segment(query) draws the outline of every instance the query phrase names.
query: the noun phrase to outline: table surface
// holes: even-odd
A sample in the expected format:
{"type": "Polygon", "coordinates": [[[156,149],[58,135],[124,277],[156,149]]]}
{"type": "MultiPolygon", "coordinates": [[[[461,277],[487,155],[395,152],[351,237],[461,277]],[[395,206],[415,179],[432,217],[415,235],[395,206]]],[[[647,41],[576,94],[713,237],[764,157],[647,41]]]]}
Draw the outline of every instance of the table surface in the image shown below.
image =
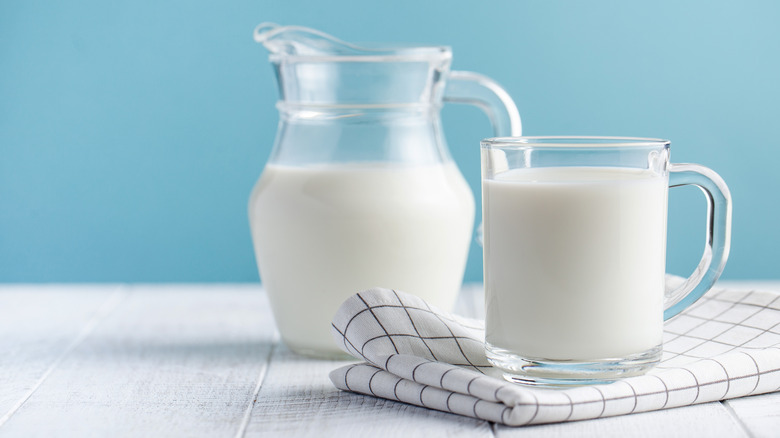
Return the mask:
{"type": "MultiPolygon", "coordinates": [[[[604,419],[516,428],[336,390],[328,380],[327,373],[346,362],[307,359],[290,352],[279,340],[265,294],[258,284],[165,285],[0,285],[0,436],[202,436],[206,437],[303,436],[478,436],[523,437],[527,436],[780,437],[780,393],[604,419]]],[[[478,317],[482,311],[482,289],[477,285],[464,286],[457,312],[478,317]]],[[[725,282],[720,285],[742,289],[780,290],[780,281],[772,282],[725,282]]]]}

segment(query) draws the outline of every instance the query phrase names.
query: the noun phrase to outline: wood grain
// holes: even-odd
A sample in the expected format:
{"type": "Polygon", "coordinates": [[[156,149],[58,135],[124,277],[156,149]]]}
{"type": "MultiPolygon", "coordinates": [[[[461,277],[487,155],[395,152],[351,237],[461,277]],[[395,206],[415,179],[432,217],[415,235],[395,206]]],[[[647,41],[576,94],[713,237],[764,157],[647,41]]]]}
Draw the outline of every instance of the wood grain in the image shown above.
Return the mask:
{"type": "Polygon", "coordinates": [[[377,398],[339,391],[330,382],[327,376],[330,371],[349,362],[304,359],[281,346],[274,352],[265,381],[261,389],[246,432],[246,437],[358,437],[365,436],[404,437],[421,436],[428,437],[451,436],[488,437],[492,436],[490,423],[377,398]]]}
{"type": "Polygon", "coordinates": [[[723,402],[726,406],[730,408],[743,424],[753,437],[760,438],[775,438],[780,436],[780,393],[777,392],[769,394],[728,400],[723,402]]]}
{"type": "Polygon", "coordinates": [[[0,436],[57,436],[65,434],[76,436],[235,436],[253,396],[276,336],[271,317],[258,287],[176,286],[144,287],[133,287],[127,299],[66,357],[32,396],[0,429],[0,436]]]}
{"type": "MultiPolygon", "coordinates": [[[[280,344],[273,353],[267,375],[258,395],[245,435],[249,437],[270,437],[285,436],[308,437],[342,437],[374,435],[386,437],[436,436],[493,436],[490,424],[486,422],[385,400],[336,390],[328,378],[329,372],[349,362],[347,361],[317,360],[299,356],[280,344]]],[[[479,315],[481,307],[481,285],[469,285],[460,296],[456,308],[457,313],[470,316],[479,315]]]]}
{"type": "Polygon", "coordinates": [[[98,323],[112,311],[125,294],[118,285],[88,286],[20,286],[5,285],[0,288],[0,426],[5,423],[22,404],[36,391],[47,376],[69,352],[84,340],[98,323]]]}
{"type": "MultiPolygon", "coordinates": [[[[340,436],[500,436],[567,436],[774,437],[780,429],[780,393],[675,409],[587,421],[516,428],[497,426],[486,422],[336,390],[328,380],[327,373],[346,362],[307,359],[296,355],[279,343],[266,297],[257,285],[63,286],[0,286],[0,417],[0,437],[9,436],[206,436],[211,437],[340,436]]],[[[456,313],[481,317],[483,309],[481,285],[466,285],[456,313]]],[[[760,283],[760,289],[780,289],[780,283],[760,283]]]]}

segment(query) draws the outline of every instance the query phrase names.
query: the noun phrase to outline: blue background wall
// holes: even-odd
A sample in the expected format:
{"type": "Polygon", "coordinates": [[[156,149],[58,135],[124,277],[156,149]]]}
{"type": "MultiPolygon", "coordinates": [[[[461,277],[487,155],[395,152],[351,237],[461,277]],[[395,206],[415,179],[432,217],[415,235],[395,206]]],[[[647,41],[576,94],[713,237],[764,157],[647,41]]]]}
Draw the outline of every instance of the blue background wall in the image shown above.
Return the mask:
{"type": "MultiPolygon", "coordinates": [[[[780,114],[780,2],[768,1],[548,1],[309,1],[210,1],[69,1],[65,2],[5,1],[0,3],[0,281],[257,281],[246,216],[246,199],[270,151],[276,129],[276,89],[264,49],[252,41],[251,29],[261,21],[307,25],[352,41],[391,41],[451,45],[455,53],[453,68],[483,72],[501,82],[518,103],[527,135],[569,134],[651,136],[673,139],[673,161],[698,162],[716,169],[729,182],[735,202],[732,256],[723,278],[779,278],[780,150],[777,133],[780,114]]],[[[669,271],[688,275],[701,253],[705,204],[694,188],[671,192],[669,271]]],[[[475,192],[479,192],[478,140],[491,132],[486,118],[473,107],[446,107],[443,114],[449,146],[475,192]]],[[[465,279],[481,280],[481,250],[474,244],[465,279]]]]}

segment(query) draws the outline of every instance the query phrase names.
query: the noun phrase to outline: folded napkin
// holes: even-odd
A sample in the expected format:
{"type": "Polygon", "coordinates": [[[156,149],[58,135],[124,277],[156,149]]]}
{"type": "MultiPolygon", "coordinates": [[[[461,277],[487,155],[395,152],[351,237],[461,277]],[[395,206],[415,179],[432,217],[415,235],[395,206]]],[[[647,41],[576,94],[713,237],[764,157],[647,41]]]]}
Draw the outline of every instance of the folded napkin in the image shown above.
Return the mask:
{"type": "Polygon", "coordinates": [[[489,366],[484,353],[484,327],[481,321],[466,319],[437,310],[418,297],[392,290],[375,288],[354,295],[341,306],[333,320],[332,331],[344,351],[366,362],[342,367],[330,373],[331,382],[340,389],[514,426],[598,418],[702,403],[780,390],[780,294],[760,291],[713,290],[691,307],[665,324],[663,361],[647,375],[628,378],[609,384],[559,389],[549,389],[521,386],[503,380],[499,371],[489,366]]]}

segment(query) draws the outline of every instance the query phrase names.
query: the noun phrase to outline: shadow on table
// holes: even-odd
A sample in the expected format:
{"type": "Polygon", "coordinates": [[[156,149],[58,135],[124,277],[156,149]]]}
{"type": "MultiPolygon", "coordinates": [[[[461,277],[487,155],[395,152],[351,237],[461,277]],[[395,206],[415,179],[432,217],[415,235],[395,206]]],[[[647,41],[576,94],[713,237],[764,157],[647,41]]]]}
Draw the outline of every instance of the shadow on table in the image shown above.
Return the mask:
{"type": "Polygon", "coordinates": [[[148,339],[144,340],[103,340],[93,339],[86,343],[81,345],[72,353],[74,357],[80,357],[84,359],[93,358],[97,360],[119,360],[126,361],[132,358],[140,361],[163,362],[184,360],[240,362],[246,361],[261,362],[267,361],[276,341],[264,339],[228,340],[205,339],[201,340],[196,339],[177,341],[148,339]]]}

